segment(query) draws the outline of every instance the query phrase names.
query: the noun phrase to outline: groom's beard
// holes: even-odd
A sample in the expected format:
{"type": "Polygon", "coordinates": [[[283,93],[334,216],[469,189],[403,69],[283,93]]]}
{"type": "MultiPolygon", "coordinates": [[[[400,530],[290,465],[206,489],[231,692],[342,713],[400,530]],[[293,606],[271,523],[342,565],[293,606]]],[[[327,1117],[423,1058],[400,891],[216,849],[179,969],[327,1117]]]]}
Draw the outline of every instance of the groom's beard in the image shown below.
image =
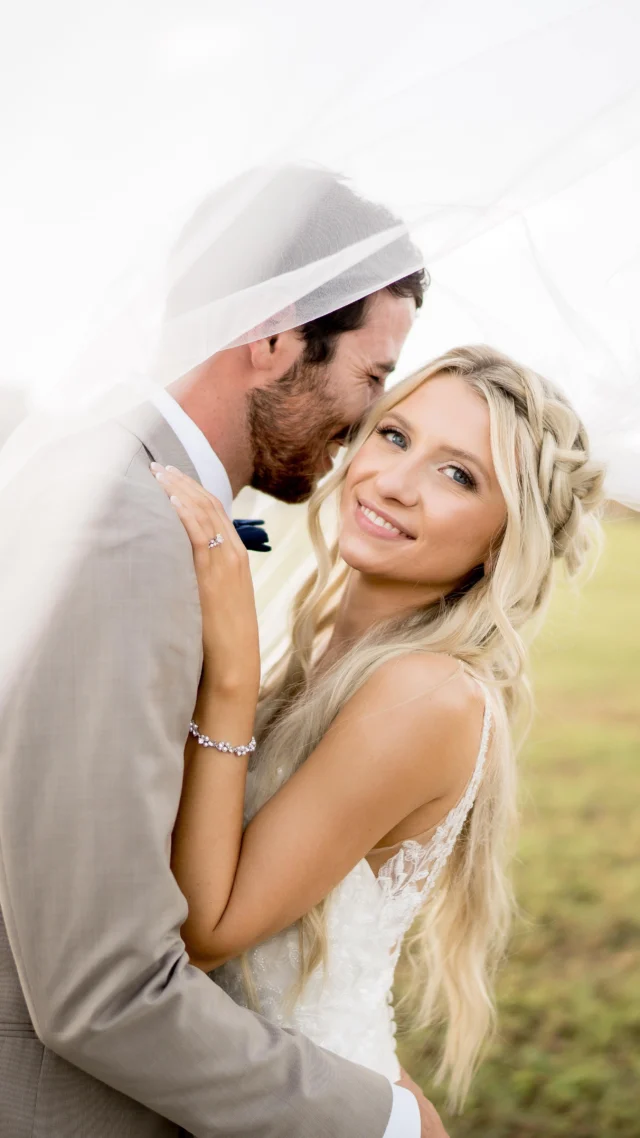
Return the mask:
{"type": "Polygon", "coordinates": [[[326,368],[300,360],[274,385],[252,391],[249,398],[248,418],[254,466],[251,486],[286,503],[302,502],[310,497],[324,470],[331,442],[344,426],[328,391],[328,376],[326,368]]]}

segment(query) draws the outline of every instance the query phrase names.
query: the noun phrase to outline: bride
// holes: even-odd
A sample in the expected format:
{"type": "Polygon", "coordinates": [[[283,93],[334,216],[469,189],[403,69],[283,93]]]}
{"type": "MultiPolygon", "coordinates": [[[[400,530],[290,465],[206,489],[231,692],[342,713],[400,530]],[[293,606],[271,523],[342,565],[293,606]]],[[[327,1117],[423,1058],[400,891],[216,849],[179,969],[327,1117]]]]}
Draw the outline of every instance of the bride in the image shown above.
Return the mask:
{"type": "Polygon", "coordinates": [[[399,1080],[391,990],[404,938],[414,967],[406,999],[419,1025],[446,1023],[440,1075],[448,1080],[452,1103],[462,1103],[493,1019],[493,976],[505,945],[512,905],[507,868],[516,786],[513,732],[527,694],[527,643],[550,594],[555,560],[563,560],[573,576],[596,544],[603,471],[591,458],[585,430],[570,405],[548,382],[487,346],[453,350],[396,386],[375,405],[340,465],[314,495],[308,519],[319,564],[294,602],[292,639],[282,662],[260,688],[258,628],[247,554],[218,501],[174,468],[155,468],[192,541],[203,617],[204,669],[186,757],[184,787],[173,839],[172,868],[190,907],[182,933],[191,959],[234,997],[281,1025],[298,1028],[318,1044],[399,1080]],[[339,504],[339,538],[329,549],[320,524],[320,508],[329,498],[339,504]]]}

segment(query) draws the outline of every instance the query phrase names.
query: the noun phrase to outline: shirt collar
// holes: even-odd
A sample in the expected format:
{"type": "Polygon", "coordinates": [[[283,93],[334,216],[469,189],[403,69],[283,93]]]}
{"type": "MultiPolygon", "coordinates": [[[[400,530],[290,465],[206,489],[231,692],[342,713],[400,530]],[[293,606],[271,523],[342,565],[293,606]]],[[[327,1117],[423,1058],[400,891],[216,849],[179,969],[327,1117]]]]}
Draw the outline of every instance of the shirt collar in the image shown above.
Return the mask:
{"type": "Polygon", "coordinates": [[[174,432],[190,458],[204,488],[219,499],[228,515],[232,515],[233,492],[229,478],[222,463],[201,430],[166,389],[158,389],[151,397],[151,401],[174,432]]]}

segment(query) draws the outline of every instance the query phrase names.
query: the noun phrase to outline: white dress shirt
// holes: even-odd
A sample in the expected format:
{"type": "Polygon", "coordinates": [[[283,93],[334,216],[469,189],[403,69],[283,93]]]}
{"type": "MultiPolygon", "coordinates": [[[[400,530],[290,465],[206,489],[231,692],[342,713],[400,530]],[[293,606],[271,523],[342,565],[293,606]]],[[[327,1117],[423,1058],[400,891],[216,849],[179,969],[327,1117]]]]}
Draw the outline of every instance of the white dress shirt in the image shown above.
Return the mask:
{"type": "MultiPolygon", "coordinates": [[[[233,495],[231,485],[225,468],[202,432],[171,395],[164,389],[160,389],[152,396],[152,401],[174,432],[190,458],[204,488],[217,497],[223,505],[227,513],[231,518],[233,495]]],[[[420,1138],[421,1128],[418,1104],[413,1094],[404,1088],[393,1085],[393,1104],[391,1116],[383,1138],[420,1138]]]]}
{"type": "Polygon", "coordinates": [[[204,488],[219,499],[228,514],[231,518],[233,497],[232,488],[225,468],[201,430],[166,389],[158,389],[150,399],[172,429],[188,455],[204,488]]]}
{"type": "Polygon", "coordinates": [[[393,1104],[392,1111],[387,1127],[382,1138],[421,1138],[421,1122],[418,1104],[414,1095],[404,1087],[393,1085],[393,1104]]]}

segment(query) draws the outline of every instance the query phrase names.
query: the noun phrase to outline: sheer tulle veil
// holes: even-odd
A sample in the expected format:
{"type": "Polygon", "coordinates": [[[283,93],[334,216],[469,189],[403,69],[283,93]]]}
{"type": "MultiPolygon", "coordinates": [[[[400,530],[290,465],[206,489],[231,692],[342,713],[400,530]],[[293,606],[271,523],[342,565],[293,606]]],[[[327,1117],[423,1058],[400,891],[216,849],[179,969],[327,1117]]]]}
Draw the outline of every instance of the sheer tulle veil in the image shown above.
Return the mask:
{"type": "MultiPolygon", "coordinates": [[[[394,281],[419,266],[421,249],[432,282],[398,370],[399,376],[453,345],[487,341],[547,374],[574,399],[609,470],[608,495],[640,508],[640,210],[640,86],[637,67],[640,15],[636,0],[544,0],[431,3],[427,0],[327,0],[320,8],[284,0],[240,0],[231,7],[194,0],[145,0],[134,7],[117,0],[104,12],[62,0],[54,10],[28,2],[13,13],[0,72],[11,96],[12,115],[0,122],[0,138],[13,158],[3,188],[1,298],[6,324],[0,379],[20,383],[29,398],[29,414],[0,454],[0,477],[5,481],[43,439],[134,404],[222,348],[301,323],[394,281]],[[346,188],[382,206],[363,229],[358,210],[324,194],[324,170],[339,171],[346,188]],[[23,82],[27,58],[39,77],[34,90],[23,82]]],[[[277,579],[299,539],[275,503],[267,508],[285,543],[257,570],[264,608],[275,604],[277,579]]]]}

